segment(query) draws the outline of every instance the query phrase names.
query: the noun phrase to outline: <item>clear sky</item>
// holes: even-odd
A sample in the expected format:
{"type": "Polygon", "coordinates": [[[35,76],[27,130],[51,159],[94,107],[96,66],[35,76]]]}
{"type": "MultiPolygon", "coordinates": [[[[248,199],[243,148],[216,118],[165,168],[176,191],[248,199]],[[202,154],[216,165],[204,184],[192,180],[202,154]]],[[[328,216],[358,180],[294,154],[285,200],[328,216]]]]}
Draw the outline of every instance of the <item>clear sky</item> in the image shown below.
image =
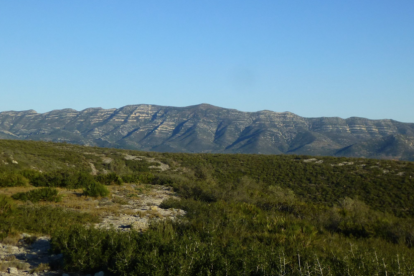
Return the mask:
{"type": "Polygon", "coordinates": [[[39,112],[65,108],[80,110],[90,107],[116,108],[132,104],[149,104],[183,106],[205,103],[247,111],[270,110],[279,112],[290,111],[304,117],[337,116],[344,118],[355,116],[377,119],[387,118],[407,122],[414,122],[414,0],[348,0],[344,1],[292,0],[129,0],[72,0],[68,1],[46,0],[0,0],[0,111],[33,109],[39,112]]]}

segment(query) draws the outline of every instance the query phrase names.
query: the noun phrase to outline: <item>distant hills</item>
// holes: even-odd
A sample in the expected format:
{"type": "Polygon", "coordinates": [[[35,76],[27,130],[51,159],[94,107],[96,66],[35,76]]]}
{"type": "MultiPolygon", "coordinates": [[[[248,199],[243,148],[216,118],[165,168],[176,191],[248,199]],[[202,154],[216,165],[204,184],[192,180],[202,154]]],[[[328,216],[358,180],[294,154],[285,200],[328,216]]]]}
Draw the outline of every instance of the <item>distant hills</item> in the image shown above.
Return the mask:
{"type": "Polygon", "coordinates": [[[222,108],[206,104],[184,107],[173,107],[141,104],[143,105],[131,105],[116,109],[89,108],[81,111],[70,109],[55,110],[47,113],[38,113],[33,110],[0,112],[0,139],[41,140],[46,141],[65,142],[84,145],[152,151],[179,152],[247,153],[268,154],[292,154],[382,158],[414,161],[414,123],[404,123],[392,120],[372,120],[355,117],[344,119],[335,117],[305,118],[289,112],[280,113],[269,111],[247,112],[222,108]]]}

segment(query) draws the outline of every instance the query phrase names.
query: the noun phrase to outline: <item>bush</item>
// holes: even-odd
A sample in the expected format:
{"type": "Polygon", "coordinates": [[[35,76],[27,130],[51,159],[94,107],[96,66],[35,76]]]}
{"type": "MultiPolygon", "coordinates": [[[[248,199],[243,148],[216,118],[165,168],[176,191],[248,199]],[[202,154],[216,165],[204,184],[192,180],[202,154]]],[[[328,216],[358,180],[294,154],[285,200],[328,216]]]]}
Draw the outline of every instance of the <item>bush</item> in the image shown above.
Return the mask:
{"type": "Polygon", "coordinates": [[[15,204],[12,198],[2,194],[0,194],[0,216],[7,216],[12,213],[15,209],[15,204]]]}
{"type": "Polygon", "coordinates": [[[96,176],[96,180],[102,184],[109,185],[121,185],[123,182],[120,176],[119,176],[115,173],[107,173],[109,174],[100,175],[96,176]]]}
{"type": "Polygon", "coordinates": [[[25,186],[29,184],[29,180],[23,176],[19,174],[15,173],[4,173],[0,174],[0,187],[8,187],[25,186]]]}
{"type": "Polygon", "coordinates": [[[62,195],[58,195],[58,191],[57,189],[49,188],[42,188],[40,189],[32,190],[28,192],[23,192],[12,195],[12,198],[16,200],[26,201],[37,202],[42,201],[57,202],[61,201],[62,197],[62,195]]]}
{"type": "Polygon", "coordinates": [[[154,174],[150,173],[133,173],[135,174],[130,174],[122,176],[122,178],[123,182],[130,183],[144,183],[146,184],[153,183],[155,178],[154,174]]]}
{"type": "Polygon", "coordinates": [[[36,206],[22,205],[14,209],[11,215],[7,216],[0,214],[0,241],[8,235],[16,232],[17,231],[46,234],[50,235],[58,229],[67,228],[73,225],[84,225],[90,223],[95,223],[99,222],[99,217],[88,213],[76,211],[66,210],[60,207],[44,206],[36,206]]]}
{"type": "Polygon", "coordinates": [[[109,195],[110,192],[109,191],[103,184],[96,182],[95,182],[88,184],[84,189],[84,195],[94,197],[102,196],[103,197],[109,195]]]}
{"type": "Polygon", "coordinates": [[[42,173],[37,171],[31,170],[25,170],[20,173],[29,180],[31,184],[36,187],[56,187],[75,188],[80,188],[79,178],[82,173],[77,173],[69,171],[61,170],[52,172],[42,173]]]}
{"type": "Polygon", "coordinates": [[[38,171],[32,170],[25,170],[21,172],[22,175],[28,179],[33,186],[38,187],[42,187],[48,186],[48,182],[44,174],[38,171]]]}
{"type": "Polygon", "coordinates": [[[96,181],[93,176],[88,173],[79,173],[78,175],[77,182],[77,186],[80,187],[84,187],[84,188],[89,186],[95,183],[96,183],[96,181]]]}

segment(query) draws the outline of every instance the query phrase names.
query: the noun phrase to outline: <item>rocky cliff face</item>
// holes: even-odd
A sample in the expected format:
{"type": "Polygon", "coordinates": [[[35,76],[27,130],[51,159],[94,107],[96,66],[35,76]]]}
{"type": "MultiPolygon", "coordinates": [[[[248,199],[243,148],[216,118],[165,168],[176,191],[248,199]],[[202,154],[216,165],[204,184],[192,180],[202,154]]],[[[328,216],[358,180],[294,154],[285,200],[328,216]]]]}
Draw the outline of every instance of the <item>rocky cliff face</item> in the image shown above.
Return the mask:
{"type": "Polygon", "coordinates": [[[221,108],[205,104],[186,107],[170,107],[151,105],[133,105],[115,109],[90,108],[80,111],[70,109],[56,110],[41,114],[32,110],[18,112],[12,111],[0,113],[0,139],[23,139],[42,140],[73,143],[86,145],[125,148],[141,150],[183,152],[255,153],[272,154],[290,153],[316,155],[338,155],[366,157],[392,158],[410,160],[414,160],[414,124],[404,123],[391,120],[370,120],[362,118],[304,118],[288,112],[279,113],[270,111],[246,112],[221,108]]]}

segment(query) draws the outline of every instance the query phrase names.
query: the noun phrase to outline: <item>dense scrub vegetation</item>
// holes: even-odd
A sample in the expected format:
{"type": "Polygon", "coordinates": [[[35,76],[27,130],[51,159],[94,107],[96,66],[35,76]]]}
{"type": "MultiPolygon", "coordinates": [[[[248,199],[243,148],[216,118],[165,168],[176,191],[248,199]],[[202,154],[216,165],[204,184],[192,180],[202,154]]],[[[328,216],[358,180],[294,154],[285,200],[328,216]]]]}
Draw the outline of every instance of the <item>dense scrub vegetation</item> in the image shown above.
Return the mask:
{"type": "Polygon", "coordinates": [[[413,263],[414,257],[411,250],[405,247],[386,243],[378,239],[353,239],[334,234],[323,234],[317,231],[311,223],[284,216],[268,216],[249,205],[228,205],[224,203],[207,206],[197,206],[195,202],[191,207],[195,212],[186,223],[168,223],[153,225],[150,230],[142,234],[137,232],[123,233],[78,227],[61,230],[54,235],[53,246],[56,253],[61,252],[65,255],[65,269],[70,270],[94,271],[105,269],[117,275],[410,275],[414,270],[413,263]]]}
{"type": "Polygon", "coordinates": [[[26,192],[22,192],[12,195],[12,198],[16,200],[26,201],[30,201],[34,203],[41,201],[46,201],[57,202],[61,201],[62,197],[59,193],[57,189],[49,188],[40,188],[42,189],[37,189],[26,192]]]}
{"type": "Polygon", "coordinates": [[[292,191],[277,186],[266,189],[252,179],[242,178],[235,186],[229,187],[221,199],[213,200],[207,195],[211,190],[203,191],[202,187],[212,185],[196,179],[189,181],[182,179],[176,188],[183,199],[164,201],[162,208],[178,208],[186,210],[187,214],[180,222],[169,222],[154,224],[149,231],[142,233],[122,233],[77,227],[62,229],[54,235],[53,246],[55,252],[63,252],[66,257],[64,266],[68,270],[78,270],[91,271],[106,269],[117,275],[379,275],[410,275],[414,272],[413,235],[413,221],[396,217],[372,210],[361,201],[346,198],[333,208],[306,203],[298,200],[292,191]]]}
{"type": "Polygon", "coordinates": [[[96,192],[108,185],[120,185],[124,182],[137,182],[172,186],[182,200],[163,201],[162,207],[183,209],[188,213],[179,221],[154,224],[144,233],[133,232],[126,233],[96,229],[81,225],[96,218],[86,216],[77,218],[81,223],[76,222],[74,213],[67,213],[65,227],[58,227],[50,223],[62,223],[58,217],[65,210],[23,206],[17,207],[11,198],[0,197],[0,225],[2,235],[19,230],[51,233],[53,238],[53,251],[65,253],[65,270],[91,272],[99,270],[109,271],[116,275],[412,275],[414,271],[414,163],[383,160],[298,156],[191,154],[140,152],[37,142],[0,141],[0,187],[32,185],[38,187],[82,188],[96,192]],[[43,222],[32,221],[41,211],[50,216],[43,222]],[[162,171],[152,158],[170,166],[170,170],[162,171]],[[148,157],[140,160],[126,159],[126,155],[148,157]],[[91,162],[99,173],[95,176],[91,175],[91,162]],[[44,166],[54,161],[52,168],[44,166]]]}
{"type": "Polygon", "coordinates": [[[53,234],[59,229],[69,227],[72,225],[84,225],[87,223],[99,222],[99,218],[89,214],[66,210],[58,207],[23,205],[18,206],[13,199],[4,195],[0,194],[0,240],[8,236],[20,232],[24,232],[48,234],[53,234]]]}
{"type": "Polygon", "coordinates": [[[97,197],[101,196],[103,197],[109,195],[110,192],[109,191],[104,185],[97,182],[92,182],[92,183],[86,186],[83,191],[84,191],[84,195],[93,197],[97,197]]]}
{"type": "Polygon", "coordinates": [[[312,157],[304,156],[294,156],[246,155],[202,154],[186,155],[173,155],[174,159],[187,168],[191,168],[197,172],[209,167],[212,175],[219,184],[232,183],[243,176],[247,176],[266,185],[276,185],[293,190],[297,196],[308,202],[319,203],[332,206],[345,197],[358,198],[368,204],[372,208],[404,217],[414,217],[414,162],[400,162],[385,160],[323,157],[316,158],[324,163],[308,162],[303,162],[312,157]]]}
{"type": "MultiPolygon", "coordinates": [[[[373,209],[394,214],[400,217],[414,217],[414,163],[401,161],[350,158],[320,157],[315,158],[321,162],[303,162],[313,157],[305,156],[281,155],[214,154],[197,154],[140,152],[114,149],[78,146],[74,145],[45,142],[6,140],[0,140],[0,185],[5,186],[27,185],[30,177],[21,173],[24,170],[51,172],[53,176],[44,175],[50,183],[52,178],[60,179],[54,174],[62,174],[67,183],[53,184],[54,187],[81,187],[76,180],[69,179],[64,175],[71,171],[71,175],[82,172],[91,173],[91,162],[99,172],[107,171],[115,173],[125,182],[134,182],[153,183],[159,174],[156,163],[145,160],[127,160],[123,157],[128,154],[156,159],[170,166],[171,170],[167,175],[190,175],[204,177],[202,170],[207,170],[218,186],[228,183],[233,183],[243,176],[247,176],[256,181],[269,186],[275,185],[292,190],[303,201],[332,206],[345,197],[356,198],[364,202],[373,209]],[[103,162],[103,157],[112,159],[111,163],[103,162]],[[11,162],[17,160],[18,164],[11,162]]],[[[100,180],[98,176],[96,180],[104,184],[109,184],[112,180],[117,185],[118,180],[114,179],[100,180]]],[[[43,179],[38,180],[39,184],[34,184],[31,177],[32,185],[45,186],[43,179]]]]}

